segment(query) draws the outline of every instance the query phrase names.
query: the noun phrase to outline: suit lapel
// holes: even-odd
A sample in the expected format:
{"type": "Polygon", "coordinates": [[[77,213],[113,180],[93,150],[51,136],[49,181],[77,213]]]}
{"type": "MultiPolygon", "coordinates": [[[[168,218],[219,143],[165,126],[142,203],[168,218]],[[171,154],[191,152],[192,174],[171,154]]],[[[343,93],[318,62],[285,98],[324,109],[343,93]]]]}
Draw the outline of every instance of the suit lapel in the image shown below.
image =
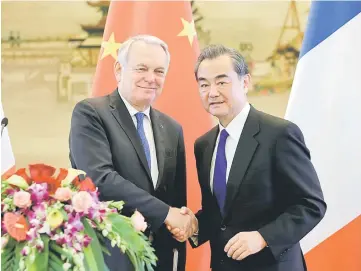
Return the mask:
{"type": "Polygon", "coordinates": [[[162,121],[158,112],[151,108],[150,113],[152,126],[154,137],[156,150],[159,175],[158,176],[158,180],[156,185],[156,189],[159,187],[162,181],[163,174],[164,168],[165,156],[164,135],[163,137],[164,131],[164,125],[162,121]]]}
{"type": "Polygon", "coordinates": [[[127,135],[133,146],[134,147],[143,167],[146,172],[153,187],[151,175],[147,162],[145,154],[135,126],[133,121],[126,107],[119,94],[117,88],[110,96],[110,110],[113,115],[124,131],[127,135]]]}
{"type": "Polygon", "coordinates": [[[246,172],[255,152],[257,148],[259,143],[254,137],[259,131],[259,123],[255,109],[252,106],[245,124],[240,138],[237,147],[230,171],[227,184],[227,191],[225,207],[225,218],[226,218],[232,203],[235,197],[244,178],[246,172]]]}
{"type": "Polygon", "coordinates": [[[204,152],[202,156],[204,157],[203,162],[204,163],[202,168],[204,169],[203,175],[205,180],[207,189],[211,195],[213,194],[211,190],[210,183],[210,176],[211,164],[215,146],[216,144],[217,137],[219,132],[219,126],[217,125],[210,131],[206,138],[206,144],[207,144],[204,150],[204,152]]]}

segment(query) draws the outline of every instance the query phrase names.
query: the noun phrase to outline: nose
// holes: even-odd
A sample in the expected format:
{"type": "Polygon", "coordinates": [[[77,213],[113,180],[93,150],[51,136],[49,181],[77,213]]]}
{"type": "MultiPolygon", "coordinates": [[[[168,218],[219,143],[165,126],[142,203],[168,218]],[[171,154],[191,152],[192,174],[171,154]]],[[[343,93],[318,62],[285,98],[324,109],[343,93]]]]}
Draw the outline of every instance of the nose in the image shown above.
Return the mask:
{"type": "Polygon", "coordinates": [[[218,91],[216,86],[212,84],[210,87],[210,89],[209,96],[211,97],[215,97],[219,96],[219,91],[218,91]]]}
{"type": "Polygon", "coordinates": [[[155,76],[153,72],[147,72],[144,78],[146,82],[153,83],[155,80],[155,76]]]}

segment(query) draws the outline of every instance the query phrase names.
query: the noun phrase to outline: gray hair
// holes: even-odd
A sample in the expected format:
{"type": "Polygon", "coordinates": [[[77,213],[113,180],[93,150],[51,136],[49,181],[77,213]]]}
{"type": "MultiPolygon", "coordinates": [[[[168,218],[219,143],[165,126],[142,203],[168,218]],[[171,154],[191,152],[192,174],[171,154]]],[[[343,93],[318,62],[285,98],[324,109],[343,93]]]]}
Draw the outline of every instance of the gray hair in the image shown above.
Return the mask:
{"type": "Polygon", "coordinates": [[[246,62],[244,58],[237,50],[221,45],[212,45],[205,47],[201,52],[198,58],[195,67],[195,71],[194,69],[196,79],[198,80],[198,78],[197,74],[200,64],[205,60],[210,59],[214,59],[220,56],[224,55],[228,55],[232,60],[234,68],[234,70],[238,75],[240,78],[245,75],[249,73],[248,67],[246,62]]]}
{"type": "Polygon", "coordinates": [[[127,63],[129,51],[130,48],[133,43],[138,41],[142,41],[148,44],[158,45],[162,47],[166,54],[168,62],[168,66],[169,68],[170,58],[170,54],[168,50],[168,45],[162,40],[157,37],[149,35],[139,35],[128,38],[124,43],[122,43],[118,51],[118,55],[117,59],[120,64],[124,67],[127,63]]]}

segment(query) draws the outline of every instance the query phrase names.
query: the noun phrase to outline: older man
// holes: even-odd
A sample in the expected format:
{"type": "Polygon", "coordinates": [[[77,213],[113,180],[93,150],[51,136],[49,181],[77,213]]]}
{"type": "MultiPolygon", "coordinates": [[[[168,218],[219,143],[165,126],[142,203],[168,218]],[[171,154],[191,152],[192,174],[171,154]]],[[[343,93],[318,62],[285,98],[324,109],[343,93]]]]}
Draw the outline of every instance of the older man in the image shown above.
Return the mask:
{"type": "MultiPolygon", "coordinates": [[[[296,125],[288,121],[264,113],[255,109],[247,100],[247,94],[250,83],[250,75],[244,59],[236,50],[220,45],[206,47],[199,56],[195,71],[199,87],[199,91],[205,110],[219,119],[219,124],[198,139],[195,144],[195,154],[199,181],[202,193],[202,210],[194,216],[193,231],[200,230],[191,239],[194,248],[210,240],[212,258],[211,265],[213,271],[303,271],[307,269],[299,241],[317,225],[325,214],[326,206],[318,178],[310,159],[310,154],[305,144],[302,133],[296,125]]],[[[189,233],[172,228],[173,233],[181,241],[189,237],[189,233]]],[[[184,213],[193,214],[187,208],[184,213]]]]}
{"type": "MultiPolygon", "coordinates": [[[[185,229],[190,226],[190,217],[182,216],[176,207],[186,206],[186,176],[184,143],[182,127],[174,120],[150,106],[161,93],[171,58],[166,45],[162,40],[152,36],[143,35],[130,38],[121,47],[118,52],[118,60],[115,64],[114,70],[118,85],[117,89],[109,95],[102,97],[85,99],[76,105],[72,116],[70,138],[70,157],[72,166],[85,171],[94,181],[100,192],[101,200],[125,200],[124,214],[130,215],[136,210],[142,213],[148,222],[149,230],[158,259],[156,271],[185,270],[185,244],[177,242],[168,231],[165,224],[179,227],[185,229]]],[[[119,249],[110,247],[112,256],[105,256],[107,265],[111,271],[122,271],[133,270],[130,263],[129,259],[120,253],[119,249]]]]}

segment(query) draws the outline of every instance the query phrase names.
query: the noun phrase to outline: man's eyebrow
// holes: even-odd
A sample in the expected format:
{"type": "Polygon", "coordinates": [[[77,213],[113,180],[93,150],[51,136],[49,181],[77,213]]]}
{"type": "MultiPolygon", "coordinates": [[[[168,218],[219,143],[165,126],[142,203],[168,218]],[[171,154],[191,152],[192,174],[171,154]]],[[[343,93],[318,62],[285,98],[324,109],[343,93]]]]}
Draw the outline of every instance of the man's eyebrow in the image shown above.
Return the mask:
{"type": "MultiPolygon", "coordinates": [[[[229,77],[225,74],[219,74],[221,75],[217,75],[215,78],[216,80],[224,78],[228,78],[229,77]]],[[[199,81],[203,80],[204,81],[208,80],[207,79],[203,77],[199,77],[198,80],[199,81]]]]}

